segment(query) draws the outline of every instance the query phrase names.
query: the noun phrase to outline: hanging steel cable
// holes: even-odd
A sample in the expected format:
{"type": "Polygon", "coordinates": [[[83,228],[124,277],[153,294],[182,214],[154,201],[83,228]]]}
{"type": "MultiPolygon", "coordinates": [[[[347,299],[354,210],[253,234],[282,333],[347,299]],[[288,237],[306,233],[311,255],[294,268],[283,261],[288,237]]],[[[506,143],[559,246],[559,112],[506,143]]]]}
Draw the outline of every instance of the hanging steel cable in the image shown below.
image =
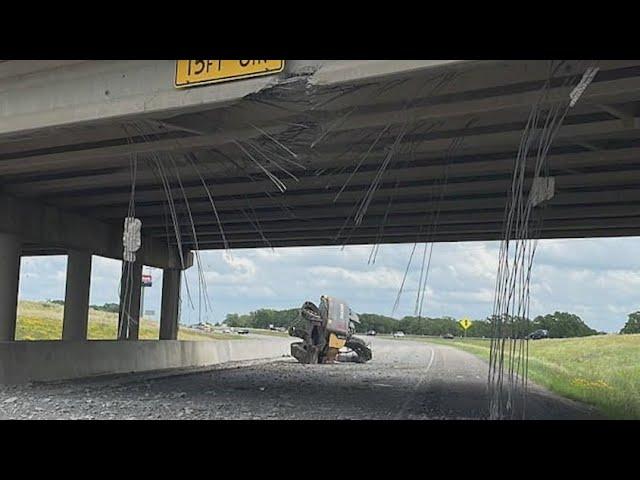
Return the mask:
{"type": "Polygon", "coordinates": [[[537,209],[535,216],[532,210],[553,195],[553,181],[548,177],[548,167],[545,161],[549,149],[567,114],[595,76],[597,68],[591,64],[582,75],[568,75],[562,81],[562,86],[571,89],[567,97],[552,101],[547,94],[551,85],[566,62],[551,63],[548,79],[542,88],[538,99],[531,109],[514,162],[512,182],[505,207],[503,237],[500,249],[494,299],[488,381],[489,405],[489,418],[495,419],[512,418],[525,418],[526,411],[528,372],[528,340],[531,274],[542,223],[542,209],[537,209]],[[542,172],[547,172],[547,176],[543,177],[542,172]],[[528,167],[533,161],[533,168],[528,167]]]}
{"type": "MultiPolygon", "coordinates": [[[[198,280],[198,318],[202,321],[203,306],[205,314],[214,310],[208,292],[204,267],[200,252],[200,244],[192,210],[180,171],[181,165],[170,152],[162,156],[155,152],[150,152],[149,167],[160,184],[164,193],[165,199],[163,206],[166,236],[169,242],[169,220],[172,224],[174,237],[184,275],[186,260],[185,245],[177,203],[183,204],[190,231],[189,235],[195,248],[193,254],[196,264],[198,280]],[[173,193],[177,186],[177,196],[173,193]]],[[[280,179],[267,169],[257,160],[256,156],[264,158],[268,164],[273,165],[296,181],[297,177],[272,157],[274,152],[267,151],[256,142],[245,141],[246,147],[236,140],[230,139],[251,161],[261,171],[271,180],[282,193],[286,190],[286,186],[280,179]],[[252,155],[247,148],[253,150],[257,154],[252,155]]],[[[210,188],[201,172],[195,157],[191,152],[184,155],[184,164],[191,167],[200,181],[215,216],[225,249],[229,254],[230,246],[210,188]]],[[[123,265],[124,302],[122,307],[125,313],[128,312],[132,290],[131,286],[133,270],[127,265],[123,265]]],[[[268,145],[273,145],[295,159],[298,155],[280,140],[257,126],[251,125],[269,141],[268,145]]],[[[253,213],[256,221],[252,221],[245,209],[240,209],[244,215],[268,246],[271,246],[264,234],[248,197],[245,197],[249,208],[253,213]]],[[[134,122],[131,126],[139,132],[139,138],[145,142],[153,141],[143,130],[142,125],[134,122]]],[[[134,196],[135,192],[135,177],[132,181],[132,190],[128,216],[132,216],[135,210],[134,196]]],[[[183,279],[190,306],[195,308],[186,274],[183,279]]],[[[278,158],[304,170],[304,166],[294,160],[278,155],[278,158]]],[[[234,163],[241,170],[246,171],[243,167],[234,163]]],[[[250,174],[246,172],[252,181],[255,181],[250,174]]],[[[136,175],[132,166],[132,176],[136,175]]],[[[264,191],[266,195],[270,197],[269,192],[264,191]]]]}
{"type": "MultiPolygon", "coordinates": [[[[140,221],[135,218],[135,194],[137,179],[138,158],[136,154],[129,155],[130,181],[131,186],[128,204],[127,215],[124,222],[123,241],[123,258],[119,288],[118,294],[120,299],[119,312],[119,319],[117,337],[119,339],[129,339],[131,327],[136,325],[138,315],[133,315],[131,310],[135,285],[133,284],[134,280],[134,263],[136,260],[136,252],[140,246],[140,221]]],[[[127,127],[123,126],[128,145],[133,142],[132,137],[129,133],[127,127]]]]}
{"type": "MultiPolygon", "coordinates": [[[[432,212],[430,222],[426,222],[430,212],[425,211],[410,255],[404,273],[401,284],[398,290],[391,314],[393,316],[399,307],[401,299],[409,272],[413,261],[414,255],[420,239],[425,235],[425,228],[429,225],[429,230],[426,232],[420,276],[418,284],[414,314],[421,318],[424,304],[424,300],[433,249],[433,239],[438,230],[441,205],[445,195],[448,182],[450,164],[458,150],[462,147],[465,137],[457,137],[452,140],[445,155],[445,159],[442,176],[433,183],[434,188],[430,189],[430,204],[434,203],[434,193],[439,186],[439,194],[432,212]],[[427,257],[427,249],[430,251],[427,257]]],[[[465,126],[465,130],[475,122],[475,118],[468,120],[465,126]]]]}

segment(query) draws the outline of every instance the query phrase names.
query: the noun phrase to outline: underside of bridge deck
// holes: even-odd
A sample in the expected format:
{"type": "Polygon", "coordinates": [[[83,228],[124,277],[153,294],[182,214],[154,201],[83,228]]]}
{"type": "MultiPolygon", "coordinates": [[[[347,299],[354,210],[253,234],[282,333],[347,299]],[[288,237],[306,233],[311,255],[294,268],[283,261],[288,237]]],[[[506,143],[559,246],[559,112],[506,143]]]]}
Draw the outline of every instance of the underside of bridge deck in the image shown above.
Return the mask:
{"type": "MultiPolygon", "coordinates": [[[[27,200],[119,230],[133,200],[135,216],[142,220],[144,237],[161,245],[181,243],[185,249],[223,249],[226,240],[231,248],[410,242],[418,240],[449,241],[500,239],[516,153],[531,108],[550,73],[549,61],[446,62],[365,73],[367,64],[355,62],[351,71],[342,64],[291,61],[279,76],[253,83],[242,92],[243,80],[229,98],[206,101],[185,108],[147,109],[137,113],[66,123],[4,135],[0,140],[0,184],[5,196],[27,200]],[[438,229],[430,228],[437,217],[438,229]]],[[[576,106],[569,111],[548,154],[548,175],[555,177],[555,195],[545,206],[542,238],[638,235],[640,231],[640,193],[636,187],[640,177],[640,61],[600,61],[597,75],[576,106]]],[[[582,75],[589,61],[567,61],[558,69],[545,96],[547,103],[569,95],[564,79],[582,75]]],[[[62,247],[34,237],[22,246],[26,254],[54,253],[62,247]]],[[[193,95],[231,86],[211,85],[171,93],[193,95]]],[[[116,80],[103,82],[107,95],[118,95],[116,80]]],[[[174,78],[161,79],[170,88],[174,78]]]]}

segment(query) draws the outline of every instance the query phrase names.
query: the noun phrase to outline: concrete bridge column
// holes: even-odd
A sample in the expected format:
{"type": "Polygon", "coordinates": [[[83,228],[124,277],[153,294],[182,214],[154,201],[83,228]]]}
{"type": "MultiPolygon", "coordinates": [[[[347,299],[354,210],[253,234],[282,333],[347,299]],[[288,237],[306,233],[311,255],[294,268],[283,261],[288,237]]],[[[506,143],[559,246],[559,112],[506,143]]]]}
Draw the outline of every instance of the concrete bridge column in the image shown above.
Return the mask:
{"type": "Polygon", "coordinates": [[[18,290],[20,267],[21,243],[18,236],[11,234],[0,233],[0,341],[11,341],[15,340],[17,313],[18,290]]]}
{"type": "Polygon", "coordinates": [[[62,340],[86,340],[87,336],[91,263],[92,257],[90,253],[75,251],[69,251],[68,256],[64,311],[62,340]]]}
{"type": "Polygon", "coordinates": [[[139,340],[140,305],[142,285],[142,274],[143,264],[137,261],[128,265],[123,262],[123,272],[120,289],[120,309],[118,327],[118,339],[123,340],[139,340]]]}
{"type": "Polygon", "coordinates": [[[182,271],[177,269],[163,269],[163,279],[161,308],[160,331],[159,338],[162,340],[177,340],[178,331],[179,309],[179,303],[181,280],[181,275],[182,271]]]}

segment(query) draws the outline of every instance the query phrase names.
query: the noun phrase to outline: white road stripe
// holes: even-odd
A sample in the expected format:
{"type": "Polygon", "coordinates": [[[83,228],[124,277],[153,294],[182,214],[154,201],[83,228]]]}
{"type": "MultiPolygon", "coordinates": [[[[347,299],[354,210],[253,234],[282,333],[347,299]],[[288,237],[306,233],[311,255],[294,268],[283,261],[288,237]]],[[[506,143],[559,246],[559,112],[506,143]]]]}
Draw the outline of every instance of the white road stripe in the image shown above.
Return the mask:
{"type": "Polygon", "coordinates": [[[395,417],[395,419],[402,419],[406,410],[408,406],[414,398],[416,393],[419,388],[423,383],[426,377],[434,362],[435,356],[435,350],[431,347],[427,347],[430,351],[430,358],[426,368],[421,376],[419,380],[414,387],[411,393],[406,400],[395,417]]]}

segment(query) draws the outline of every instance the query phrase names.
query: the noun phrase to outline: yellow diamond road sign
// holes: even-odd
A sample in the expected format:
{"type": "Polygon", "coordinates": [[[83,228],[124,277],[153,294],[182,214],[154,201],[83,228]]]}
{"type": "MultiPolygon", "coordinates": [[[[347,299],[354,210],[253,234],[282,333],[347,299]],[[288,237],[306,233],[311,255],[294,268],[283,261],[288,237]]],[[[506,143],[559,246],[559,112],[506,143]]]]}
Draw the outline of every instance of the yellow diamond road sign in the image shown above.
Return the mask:
{"type": "Polygon", "coordinates": [[[284,60],[177,60],[176,65],[175,86],[179,88],[195,86],[219,82],[242,79],[252,77],[278,73],[284,70],[284,60]]]}
{"type": "Polygon", "coordinates": [[[465,330],[466,330],[472,326],[472,321],[467,318],[465,318],[461,320],[460,319],[459,323],[461,327],[465,330]]]}

